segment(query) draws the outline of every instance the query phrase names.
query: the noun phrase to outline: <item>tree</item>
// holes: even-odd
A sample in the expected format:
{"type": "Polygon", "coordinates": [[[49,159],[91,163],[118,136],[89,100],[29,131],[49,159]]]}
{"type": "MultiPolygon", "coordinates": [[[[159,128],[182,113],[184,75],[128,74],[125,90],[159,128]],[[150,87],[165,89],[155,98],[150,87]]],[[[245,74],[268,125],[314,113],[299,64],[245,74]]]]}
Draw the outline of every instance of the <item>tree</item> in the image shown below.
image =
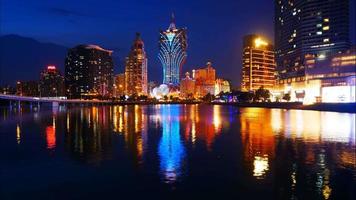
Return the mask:
{"type": "Polygon", "coordinates": [[[284,100],[288,102],[291,100],[291,96],[290,93],[286,93],[285,95],[284,93],[283,100],[284,100]]]}
{"type": "Polygon", "coordinates": [[[254,94],[250,92],[241,92],[237,95],[238,97],[238,101],[241,102],[249,102],[253,100],[254,96],[254,94]]]}
{"type": "Polygon", "coordinates": [[[203,98],[203,101],[208,102],[210,102],[214,99],[214,95],[212,95],[210,93],[206,94],[203,98]]]}
{"type": "Polygon", "coordinates": [[[256,90],[254,97],[254,101],[259,101],[261,100],[265,102],[269,100],[270,98],[270,94],[269,90],[265,89],[262,87],[260,87],[260,88],[256,90]]]}

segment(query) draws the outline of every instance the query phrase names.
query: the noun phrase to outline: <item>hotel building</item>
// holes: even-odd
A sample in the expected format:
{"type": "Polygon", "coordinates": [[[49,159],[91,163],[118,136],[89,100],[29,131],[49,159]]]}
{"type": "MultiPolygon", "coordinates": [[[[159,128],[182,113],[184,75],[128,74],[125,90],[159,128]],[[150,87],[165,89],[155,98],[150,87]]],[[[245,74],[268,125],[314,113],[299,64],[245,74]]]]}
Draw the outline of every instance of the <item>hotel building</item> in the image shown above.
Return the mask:
{"type": "Polygon", "coordinates": [[[112,51],[104,49],[96,45],[80,45],[73,48],[69,49],[65,62],[65,78],[66,94],[68,98],[98,98],[105,97],[107,98],[112,96],[113,88],[113,66],[112,51]]]}
{"type": "Polygon", "coordinates": [[[141,95],[147,95],[148,86],[147,77],[147,59],[144,47],[144,43],[141,38],[139,33],[137,33],[135,39],[128,57],[126,57],[125,68],[125,91],[127,95],[134,95],[132,94],[141,95]]]}
{"type": "Polygon", "coordinates": [[[305,77],[305,55],[311,54],[320,57],[324,57],[347,50],[350,46],[349,37],[349,0],[334,0],[330,1],[320,0],[307,1],[303,0],[275,0],[275,44],[278,73],[280,80],[295,78],[294,81],[304,81],[305,77]]]}
{"type": "Polygon", "coordinates": [[[254,91],[262,87],[271,90],[275,84],[275,66],[276,68],[273,46],[268,43],[265,39],[258,35],[246,35],[243,40],[242,71],[242,78],[241,87],[242,91],[254,91]]]}
{"type": "Polygon", "coordinates": [[[353,97],[347,94],[339,95],[337,91],[345,91],[338,86],[349,86],[348,90],[352,91],[354,87],[353,76],[356,70],[353,62],[354,49],[350,49],[349,34],[349,0],[326,1],[322,0],[307,1],[301,0],[292,1],[284,0],[277,0],[275,6],[275,36],[277,67],[278,82],[274,92],[275,95],[289,93],[293,101],[301,101],[307,104],[317,102],[354,102],[353,97]],[[335,90],[331,93],[326,91],[335,90]]]}
{"type": "Polygon", "coordinates": [[[204,68],[193,70],[193,78],[196,82],[196,96],[199,97],[203,97],[209,93],[213,95],[215,94],[215,88],[216,72],[214,68],[213,69],[212,64],[211,62],[207,62],[207,66],[204,68]]]}
{"type": "Polygon", "coordinates": [[[160,32],[159,47],[159,53],[158,57],[162,65],[163,71],[163,83],[169,85],[178,86],[180,82],[181,76],[182,68],[185,62],[187,55],[186,51],[187,47],[187,36],[185,28],[177,28],[175,24],[175,19],[173,14],[172,16],[171,23],[167,30],[160,32]]]}
{"type": "Polygon", "coordinates": [[[188,71],[186,74],[186,77],[181,80],[180,87],[180,96],[183,98],[193,98],[195,95],[196,81],[190,77],[190,75],[188,71]]]}

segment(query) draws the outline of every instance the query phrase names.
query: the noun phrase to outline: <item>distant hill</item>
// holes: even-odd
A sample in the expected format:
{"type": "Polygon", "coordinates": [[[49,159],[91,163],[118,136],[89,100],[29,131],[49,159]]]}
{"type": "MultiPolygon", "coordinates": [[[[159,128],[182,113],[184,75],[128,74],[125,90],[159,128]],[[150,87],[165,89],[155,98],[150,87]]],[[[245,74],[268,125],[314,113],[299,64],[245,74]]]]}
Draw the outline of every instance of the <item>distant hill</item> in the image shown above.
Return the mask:
{"type": "Polygon", "coordinates": [[[0,85],[7,84],[15,84],[16,80],[38,80],[41,70],[48,65],[53,65],[57,66],[61,71],[63,75],[64,72],[64,62],[67,51],[68,48],[63,46],[51,43],[43,43],[30,38],[28,38],[16,35],[4,35],[0,37],[0,85]]]}

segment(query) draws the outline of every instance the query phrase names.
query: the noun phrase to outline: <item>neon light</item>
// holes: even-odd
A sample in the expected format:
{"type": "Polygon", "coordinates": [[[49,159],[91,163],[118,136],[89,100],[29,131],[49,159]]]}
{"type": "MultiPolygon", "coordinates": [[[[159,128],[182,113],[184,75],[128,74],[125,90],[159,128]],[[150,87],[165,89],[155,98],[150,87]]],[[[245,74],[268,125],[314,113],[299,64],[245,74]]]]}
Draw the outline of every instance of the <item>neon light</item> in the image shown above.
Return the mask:
{"type": "Polygon", "coordinates": [[[47,69],[50,70],[55,70],[57,68],[55,66],[51,65],[47,66],[47,69]]]}
{"type": "Polygon", "coordinates": [[[179,85],[180,79],[181,69],[185,61],[187,55],[186,50],[187,43],[186,42],[185,29],[175,29],[165,32],[160,32],[160,48],[158,57],[163,67],[163,84],[170,84],[179,85]]]}

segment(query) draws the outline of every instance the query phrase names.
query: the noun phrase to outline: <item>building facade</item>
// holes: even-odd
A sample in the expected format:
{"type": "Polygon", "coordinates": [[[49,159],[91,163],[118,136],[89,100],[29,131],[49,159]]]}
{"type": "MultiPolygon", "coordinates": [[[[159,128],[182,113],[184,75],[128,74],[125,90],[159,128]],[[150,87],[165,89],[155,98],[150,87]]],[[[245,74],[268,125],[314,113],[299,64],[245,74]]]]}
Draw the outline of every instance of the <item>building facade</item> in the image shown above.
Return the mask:
{"type": "Polygon", "coordinates": [[[349,0],[312,0],[308,1],[302,0],[275,0],[275,45],[278,74],[279,80],[294,81],[305,81],[305,56],[311,54],[321,58],[347,50],[350,46],[349,37],[349,0]]]}
{"type": "Polygon", "coordinates": [[[187,49],[187,34],[185,28],[177,28],[175,24],[175,19],[172,14],[172,19],[170,25],[168,29],[160,32],[159,47],[159,53],[158,57],[162,65],[163,71],[163,83],[169,85],[173,84],[174,85],[179,85],[181,76],[182,69],[186,59],[187,55],[186,51],[187,49]]]}
{"type": "Polygon", "coordinates": [[[144,43],[141,38],[139,33],[137,33],[135,39],[128,57],[126,57],[125,68],[125,91],[127,95],[134,95],[132,94],[141,95],[147,95],[148,86],[147,77],[147,59],[144,47],[144,43]]]}
{"type": "Polygon", "coordinates": [[[305,76],[306,81],[298,82],[280,82],[278,89],[284,93],[284,94],[289,93],[293,101],[302,101],[306,104],[317,102],[333,103],[348,102],[356,102],[355,96],[356,94],[355,88],[356,76],[356,47],[355,47],[343,53],[338,53],[322,58],[315,55],[307,55],[305,61],[306,65],[305,76]]]}
{"type": "Polygon", "coordinates": [[[16,86],[16,95],[23,96],[39,97],[40,96],[39,87],[39,83],[36,81],[17,81],[16,86]]]}
{"type": "Polygon", "coordinates": [[[108,98],[112,96],[113,90],[113,84],[114,80],[113,73],[113,66],[112,51],[104,49],[96,45],[79,45],[69,50],[65,62],[65,80],[66,94],[68,98],[108,98]]]}
{"type": "Polygon", "coordinates": [[[45,97],[54,97],[65,96],[64,78],[61,74],[59,70],[54,66],[48,66],[41,72],[40,76],[39,87],[40,92],[40,96],[45,97]]]}
{"type": "Polygon", "coordinates": [[[217,80],[216,78],[215,85],[215,95],[217,95],[221,93],[221,92],[226,93],[231,92],[230,82],[226,80],[219,78],[217,80]]]}
{"type": "Polygon", "coordinates": [[[193,79],[195,79],[196,83],[196,96],[199,97],[203,97],[209,93],[213,95],[215,94],[215,88],[216,72],[214,68],[213,69],[212,64],[211,62],[207,62],[207,66],[204,68],[193,70],[193,79]]]}
{"type": "Polygon", "coordinates": [[[254,91],[262,87],[266,89],[272,89],[275,84],[276,80],[275,73],[276,66],[273,46],[271,45],[259,35],[246,35],[243,41],[242,70],[242,76],[241,87],[242,91],[254,91]]]}
{"type": "Polygon", "coordinates": [[[187,99],[190,98],[194,98],[195,96],[195,90],[196,86],[195,83],[196,81],[190,77],[189,71],[188,73],[187,71],[185,78],[182,79],[180,85],[180,97],[183,98],[187,99]]]}
{"type": "Polygon", "coordinates": [[[125,73],[120,73],[122,74],[117,74],[115,77],[115,83],[114,96],[116,97],[120,97],[124,95],[126,95],[125,89],[126,87],[125,77],[125,73]]]}

